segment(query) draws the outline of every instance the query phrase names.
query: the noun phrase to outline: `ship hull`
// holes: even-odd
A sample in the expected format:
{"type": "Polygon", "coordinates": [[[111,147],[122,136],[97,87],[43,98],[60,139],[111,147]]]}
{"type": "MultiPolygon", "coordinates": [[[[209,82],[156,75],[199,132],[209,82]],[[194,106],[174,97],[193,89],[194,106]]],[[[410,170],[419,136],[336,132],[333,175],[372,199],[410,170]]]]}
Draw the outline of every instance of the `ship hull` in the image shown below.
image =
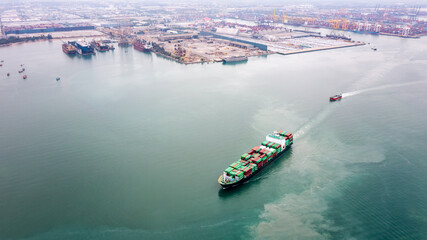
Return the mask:
{"type": "Polygon", "coordinates": [[[291,144],[273,158],[265,164],[259,168],[254,172],[247,177],[242,178],[240,181],[230,184],[220,184],[223,189],[228,189],[236,187],[242,185],[254,176],[259,172],[261,171],[271,163],[275,161],[277,159],[292,146],[293,143],[291,143],[291,144]]]}
{"type": "Polygon", "coordinates": [[[152,49],[148,49],[143,46],[138,44],[134,44],[134,49],[138,50],[139,51],[146,52],[150,52],[151,50],[152,49]]]}
{"type": "Polygon", "coordinates": [[[63,44],[62,47],[63,52],[67,54],[76,54],[77,52],[75,49],[75,48],[71,50],[67,48],[69,47],[68,46],[67,44],[63,44]]]}

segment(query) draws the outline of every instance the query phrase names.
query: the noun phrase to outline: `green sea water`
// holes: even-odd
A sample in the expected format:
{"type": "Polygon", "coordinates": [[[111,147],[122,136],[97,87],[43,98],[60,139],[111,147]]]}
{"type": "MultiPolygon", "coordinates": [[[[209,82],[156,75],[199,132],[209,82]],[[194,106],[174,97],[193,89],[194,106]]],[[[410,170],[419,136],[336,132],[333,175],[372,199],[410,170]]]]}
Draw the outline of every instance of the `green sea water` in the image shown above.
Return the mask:
{"type": "Polygon", "coordinates": [[[427,112],[427,38],[407,39],[379,36],[353,35],[355,39],[371,43],[365,46],[285,56],[278,55],[250,58],[247,63],[224,65],[220,63],[184,65],[154,55],[123,48],[86,57],[64,55],[60,41],[27,43],[0,48],[0,60],[4,60],[0,75],[0,239],[304,239],[427,239],[427,112]],[[228,191],[221,190],[217,180],[222,171],[242,154],[263,141],[267,133],[281,129],[295,133],[295,143],[289,151],[242,187],[228,191]],[[344,93],[343,101],[330,103],[327,98],[338,93],[344,93]],[[26,80],[17,72],[24,63],[26,80]],[[371,51],[373,44],[379,51],[371,51]]]}

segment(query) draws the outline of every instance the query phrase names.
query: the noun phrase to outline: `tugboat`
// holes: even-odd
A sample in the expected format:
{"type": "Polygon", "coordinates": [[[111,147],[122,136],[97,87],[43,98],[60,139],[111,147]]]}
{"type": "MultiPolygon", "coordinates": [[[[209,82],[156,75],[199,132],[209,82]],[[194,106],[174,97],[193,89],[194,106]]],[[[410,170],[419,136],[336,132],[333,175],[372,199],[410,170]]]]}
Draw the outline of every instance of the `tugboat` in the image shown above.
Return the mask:
{"type": "Polygon", "coordinates": [[[330,100],[331,102],[341,100],[342,99],[342,95],[336,95],[331,97],[330,96],[330,100]]]}

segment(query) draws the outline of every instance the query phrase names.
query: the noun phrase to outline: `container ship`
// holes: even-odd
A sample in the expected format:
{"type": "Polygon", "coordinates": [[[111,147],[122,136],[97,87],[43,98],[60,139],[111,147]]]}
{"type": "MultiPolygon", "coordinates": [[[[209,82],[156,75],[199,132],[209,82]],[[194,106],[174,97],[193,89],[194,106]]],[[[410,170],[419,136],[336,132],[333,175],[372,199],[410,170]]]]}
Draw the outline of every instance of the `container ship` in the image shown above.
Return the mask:
{"type": "Polygon", "coordinates": [[[137,40],[133,42],[134,49],[135,49],[139,51],[147,52],[151,52],[152,48],[152,45],[144,40],[137,40]]]}
{"type": "Polygon", "coordinates": [[[241,155],[240,160],[236,161],[229,165],[218,179],[218,183],[225,189],[237,186],[245,182],[255,175],[280,156],[284,152],[292,146],[293,142],[293,134],[283,131],[278,131],[266,136],[266,140],[259,145],[253,148],[247,153],[241,155]]]}
{"type": "Polygon", "coordinates": [[[72,42],[68,42],[71,44],[76,48],[78,53],[82,55],[86,55],[95,54],[94,48],[88,43],[85,41],[74,41],[72,42]]]}
{"type": "Polygon", "coordinates": [[[77,51],[75,47],[71,44],[67,43],[63,43],[65,44],[62,44],[62,49],[64,53],[69,54],[73,54],[77,53],[77,51]]]}

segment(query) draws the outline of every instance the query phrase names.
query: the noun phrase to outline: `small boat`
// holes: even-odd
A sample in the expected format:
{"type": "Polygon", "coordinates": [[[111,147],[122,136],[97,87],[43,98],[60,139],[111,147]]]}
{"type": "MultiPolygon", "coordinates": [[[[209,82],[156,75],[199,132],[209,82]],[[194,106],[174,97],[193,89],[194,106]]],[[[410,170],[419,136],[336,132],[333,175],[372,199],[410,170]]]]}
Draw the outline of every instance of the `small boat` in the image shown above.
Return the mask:
{"type": "Polygon", "coordinates": [[[2,64],[0,64],[0,67],[4,65],[2,64]]]}
{"type": "Polygon", "coordinates": [[[27,79],[27,75],[25,75],[24,74],[23,79],[27,79]]]}
{"type": "Polygon", "coordinates": [[[57,76],[56,81],[59,81],[60,79],[60,77],[58,77],[57,76]]]}
{"type": "Polygon", "coordinates": [[[341,100],[342,99],[342,95],[336,95],[331,97],[330,96],[330,101],[334,101],[341,100]]]}
{"type": "Polygon", "coordinates": [[[10,75],[10,73],[7,73],[8,78],[10,75]]]}
{"type": "Polygon", "coordinates": [[[374,51],[377,51],[377,48],[375,47],[370,48],[374,51]]]}
{"type": "Polygon", "coordinates": [[[17,72],[21,73],[24,71],[20,70],[17,72]]]}

